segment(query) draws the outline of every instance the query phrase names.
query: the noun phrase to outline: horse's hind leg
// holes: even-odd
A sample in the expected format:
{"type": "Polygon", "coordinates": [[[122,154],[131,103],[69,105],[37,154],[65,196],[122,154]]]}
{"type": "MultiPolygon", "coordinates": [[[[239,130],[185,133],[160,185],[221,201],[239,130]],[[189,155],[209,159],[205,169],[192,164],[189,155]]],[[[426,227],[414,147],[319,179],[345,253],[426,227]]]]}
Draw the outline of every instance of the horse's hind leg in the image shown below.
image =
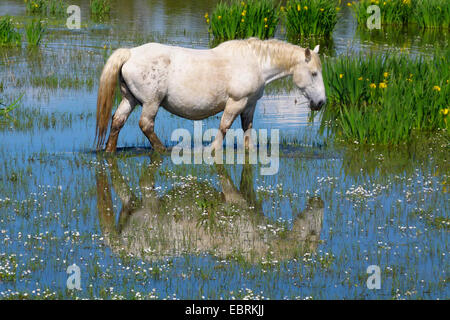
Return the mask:
{"type": "Polygon", "coordinates": [[[139,121],[139,125],[142,131],[149,141],[154,149],[162,153],[166,152],[166,149],[159,139],[154,131],[154,125],[155,119],[159,106],[160,101],[154,102],[144,103],[142,112],[141,117],[139,121]]]}
{"type": "Polygon", "coordinates": [[[109,152],[113,152],[116,150],[118,137],[120,131],[124,125],[129,116],[138,102],[136,100],[128,91],[124,83],[121,83],[121,89],[123,98],[112,118],[110,132],[105,151],[109,152]]]}

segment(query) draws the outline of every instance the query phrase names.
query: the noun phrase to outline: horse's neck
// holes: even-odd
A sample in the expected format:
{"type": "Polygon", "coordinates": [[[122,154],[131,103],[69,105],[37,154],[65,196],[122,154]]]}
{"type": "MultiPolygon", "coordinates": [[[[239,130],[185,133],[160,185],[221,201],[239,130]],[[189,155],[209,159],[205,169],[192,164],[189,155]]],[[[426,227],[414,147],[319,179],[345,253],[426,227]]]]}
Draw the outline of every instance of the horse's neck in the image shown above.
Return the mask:
{"type": "Polygon", "coordinates": [[[261,69],[262,75],[266,85],[273,81],[287,76],[292,75],[290,68],[288,69],[278,66],[275,65],[271,63],[270,59],[268,59],[262,63],[261,64],[261,69]]]}
{"type": "Polygon", "coordinates": [[[260,69],[264,80],[266,85],[273,81],[287,76],[292,75],[292,65],[286,64],[281,63],[276,61],[276,57],[272,55],[277,53],[269,53],[268,55],[259,58],[260,69]]]}

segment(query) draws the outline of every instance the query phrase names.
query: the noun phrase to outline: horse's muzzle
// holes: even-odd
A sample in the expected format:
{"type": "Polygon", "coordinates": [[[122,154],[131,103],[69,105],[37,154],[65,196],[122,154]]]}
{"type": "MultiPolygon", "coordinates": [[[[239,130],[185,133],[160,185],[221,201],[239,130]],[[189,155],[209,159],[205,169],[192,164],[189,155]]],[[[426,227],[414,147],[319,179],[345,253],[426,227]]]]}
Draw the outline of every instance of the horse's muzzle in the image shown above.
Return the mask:
{"type": "Polygon", "coordinates": [[[325,103],[327,101],[323,100],[320,100],[316,102],[315,102],[311,100],[310,103],[310,109],[314,111],[319,111],[325,103]]]}

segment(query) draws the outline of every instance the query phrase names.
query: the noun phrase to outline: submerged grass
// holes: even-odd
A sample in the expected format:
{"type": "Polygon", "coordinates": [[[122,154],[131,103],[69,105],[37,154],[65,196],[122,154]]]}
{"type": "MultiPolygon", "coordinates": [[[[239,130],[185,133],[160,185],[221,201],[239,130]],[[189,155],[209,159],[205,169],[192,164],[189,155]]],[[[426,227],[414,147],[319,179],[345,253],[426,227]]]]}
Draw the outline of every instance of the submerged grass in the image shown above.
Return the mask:
{"type": "Polygon", "coordinates": [[[286,5],[286,8],[282,7],[282,11],[285,12],[287,37],[291,40],[298,40],[303,37],[312,35],[327,36],[331,34],[337,22],[337,11],[340,9],[337,6],[338,2],[334,0],[289,0],[286,5]]]}
{"type": "Polygon", "coordinates": [[[432,132],[449,128],[448,114],[450,97],[450,72],[448,68],[450,57],[450,51],[441,55],[437,53],[434,58],[419,57],[415,59],[405,55],[396,55],[392,54],[385,57],[375,56],[339,57],[329,60],[324,67],[324,75],[329,102],[322,118],[322,128],[328,127],[329,123],[334,123],[333,129],[339,138],[348,141],[363,144],[376,144],[395,145],[410,141],[412,130],[432,132]]]}
{"type": "Polygon", "coordinates": [[[206,23],[209,25],[209,31],[216,41],[220,41],[243,38],[253,37],[257,37],[261,39],[266,39],[274,36],[279,19],[279,6],[272,0],[260,0],[262,1],[251,0],[247,2],[241,2],[236,0],[228,2],[220,2],[214,9],[210,17],[208,13],[205,14],[206,23]]]}
{"type": "Polygon", "coordinates": [[[446,0],[389,0],[385,1],[365,0],[348,3],[352,8],[359,25],[366,26],[367,19],[374,13],[371,11],[367,12],[368,6],[376,5],[380,7],[381,21],[382,25],[406,25],[412,23],[424,28],[450,28],[450,3],[446,0]]]}

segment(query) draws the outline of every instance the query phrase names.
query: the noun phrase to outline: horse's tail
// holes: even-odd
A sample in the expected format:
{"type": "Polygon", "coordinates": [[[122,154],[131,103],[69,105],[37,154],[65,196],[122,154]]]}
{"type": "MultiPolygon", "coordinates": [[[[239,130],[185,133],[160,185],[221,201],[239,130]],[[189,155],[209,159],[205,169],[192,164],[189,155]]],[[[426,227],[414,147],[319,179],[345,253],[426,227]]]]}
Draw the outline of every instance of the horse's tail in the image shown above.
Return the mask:
{"type": "Polygon", "coordinates": [[[130,49],[120,48],[115,51],[108,59],[103,69],[100,79],[97,102],[96,125],[96,133],[95,138],[97,141],[97,150],[103,146],[111,114],[116,86],[119,72],[123,64],[129,59],[131,54],[130,49]]]}

